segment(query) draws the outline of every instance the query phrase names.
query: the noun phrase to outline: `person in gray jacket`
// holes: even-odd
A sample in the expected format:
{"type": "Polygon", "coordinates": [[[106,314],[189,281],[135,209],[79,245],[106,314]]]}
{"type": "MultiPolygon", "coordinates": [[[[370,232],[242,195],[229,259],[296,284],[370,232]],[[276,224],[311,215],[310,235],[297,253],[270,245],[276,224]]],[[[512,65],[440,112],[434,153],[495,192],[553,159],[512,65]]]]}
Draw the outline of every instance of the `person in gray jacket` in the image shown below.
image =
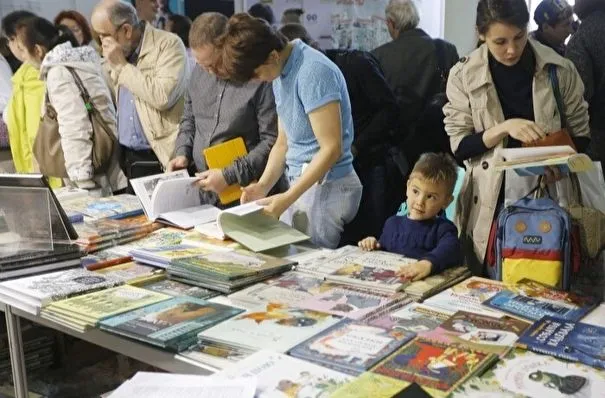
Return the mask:
{"type": "MultiPolygon", "coordinates": [[[[220,79],[214,75],[211,67],[215,48],[212,43],[226,30],[227,17],[218,13],[205,13],[196,18],[192,25],[189,38],[189,43],[197,65],[193,70],[185,101],[185,108],[175,146],[175,153],[168,166],[169,171],[194,167],[199,179],[197,183],[202,192],[204,202],[218,206],[218,195],[230,185],[235,184],[246,186],[260,178],[266,165],[269,153],[277,138],[277,117],[274,98],[271,85],[267,83],[251,82],[240,84],[220,79]],[[238,137],[243,138],[248,152],[246,156],[237,159],[230,165],[222,169],[208,169],[202,150],[238,137]]],[[[283,177],[277,192],[283,192],[285,181],[283,177]]]]}

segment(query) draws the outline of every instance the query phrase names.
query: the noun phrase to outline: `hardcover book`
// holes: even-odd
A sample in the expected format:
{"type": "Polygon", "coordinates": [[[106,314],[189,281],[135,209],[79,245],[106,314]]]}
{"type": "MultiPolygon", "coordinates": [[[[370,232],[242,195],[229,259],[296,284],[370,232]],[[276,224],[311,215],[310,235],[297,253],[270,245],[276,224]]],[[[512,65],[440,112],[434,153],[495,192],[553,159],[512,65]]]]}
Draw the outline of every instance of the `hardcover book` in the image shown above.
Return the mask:
{"type": "Polygon", "coordinates": [[[419,333],[433,330],[450,318],[451,314],[440,309],[434,308],[424,304],[412,303],[391,313],[385,313],[375,317],[367,322],[369,325],[392,329],[395,331],[419,333]]]}
{"type": "Polygon", "coordinates": [[[210,290],[168,279],[164,279],[162,280],[140,284],[139,287],[156,292],[176,297],[181,296],[187,296],[202,299],[207,299],[215,296],[219,293],[210,290]]]}
{"type": "Polygon", "coordinates": [[[300,272],[317,276],[323,278],[342,267],[341,262],[331,260],[333,260],[345,256],[348,254],[357,252],[358,248],[354,246],[344,246],[336,250],[324,249],[313,251],[295,256],[291,259],[297,261],[296,270],[300,272]]]}
{"type": "Polygon", "coordinates": [[[382,328],[348,320],[344,320],[295,347],[288,353],[292,356],[312,362],[352,375],[357,375],[369,369],[386,356],[416,336],[415,333],[382,328]]]}
{"type": "Polygon", "coordinates": [[[81,213],[85,216],[94,219],[112,218],[117,219],[125,218],[143,214],[143,209],[139,201],[136,196],[127,194],[122,194],[103,198],[98,198],[89,196],[68,200],[62,203],[63,208],[67,211],[73,211],[81,213]]]}
{"type": "Polygon", "coordinates": [[[217,374],[218,377],[234,378],[249,377],[257,380],[256,398],[312,397],[328,397],[341,386],[352,379],[352,377],[320,366],[281,354],[268,351],[259,351],[238,363],[217,374]]]}
{"type": "Polygon", "coordinates": [[[502,316],[501,312],[491,310],[482,306],[483,302],[492,297],[497,293],[507,288],[502,282],[476,277],[472,277],[436,295],[425,300],[424,303],[433,307],[437,307],[453,313],[459,311],[466,311],[496,317],[502,316]]]}
{"type": "Polygon", "coordinates": [[[336,270],[327,276],[328,280],[361,287],[375,289],[388,292],[395,292],[401,290],[409,284],[409,280],[407,280],[401,276],[402,269],[407,265],[416,261],[396,254],[379,251],[367,252],[357,247],[357,250],[349,252],[343,256],[328,261],[328,268],[336,268],[336,270]]]}
{"type": "Polygon", "coordinates": [[[305,340],[336,324],[340,320],[331,315],[314,311],[288,307],[280,304],[270,304],[265,307],[239,315],[199,334],[200,339],[257,350],[262,349],[269,349],[279,352],[285,352],[305,340]]]}
{"type": "Polygon", "coordinates": [[[529,327],[529,323],[506,316],[499,318],[495,318],[487,316],[463,311],[459,311],[434,330],[421,333],[421,337],[434,341],[463,344],[472,349],[499,355],[504,355],[510,350],[523,332],[529,327]]]}
{"type": "Polygon", "coordinates": [[[415,300],[421,300],[427,297],[433,296],[434,294],[464,280],[470,276],[470,272],[466,266],[462,266],[444,270],[444,271],[438,274],[429,276],[422,280],[412,282],[403,290],[408,294],[412,296],[415,300]]]}
{"type": "Polygon", "coordinates": [[[536,282],[530,281],[524,279],[515,285],[508,287],[484,302],[488,307],[530,320],[535,321],[545,316],[553,316],[570,321],[578,321],[596,307],[597,303],[596,299],[546,287],[536,282]]]}
{"type": "Polygon", "coordinates": [[[514,350],[506,358],[497,365],[493,372],[498,383],[505,389],[513,393],[519,394],[525,397],[538,398],[601,397],[605,389],[605,372],[579,363],[565,362],[549,356],[539,355],[528,351],[514,350]]]}
{"type": "Polygon", "coordinates": [[[129,255],[130,251],[135,249],[163,247],[180,245],[186,235],[186,231],[169,227],[156,230],[144,238],[124,245],[120,245],[110,249],[113,253],[118,253],[122,255],[129,255]]]}
{"type": "Polygon", "coordinates": [[[150,266],[133,262],[129,262],[95,270],[94,272],[98,274],[110,276],[120,279],[125,283],[135,283],[153,277],[162,271],[159,270],[150,266]]]}
{"type": "Polygon", "coordinates": [[[205,365],[209,365],[217,369],[222,369],[232,365],[246,358],[255,352],[254,351],[236,347],[205,341],[199,341],[199,342],[185,351],[182,352],[178,355],[196,363],[201,363],[205,365]]]}
{"type": "Polygon", "coordinates": [[[582,323],[571,322],[558,318],[546,316],[532,325],[519,339],[519,346],[540,353],[549,355],[574,362],[581,362],[590,366],[605,369],[605,328],[582,323]]]}
{"type": "Polygon", "coordinates": [[[398,350],[375,367],[372,372],[381,375],[410,383],[416,382],[428,392],[435,396],[446,396],[468,378],[492,365],[498,357],[484,352],[473,350],[458,344],[449,344],[429,341],[421,338],[417,338],[398,350]]]}
{"type": "Polygon", "coordinates": [[[120,334],[166,348],[181,351],[189,347],[196,338],[197,333],[242,312],[243,310],[190,297],[175,297],[170,299],[113,317],[100,321],[101,328],[120,334]]]}
{"type": "Polygon", "coordinates": [[[166,268],[174,259],[188,257],[192,257],[197,255],[210,253],[208,249],[187,245],[178,244],[180,245],[141,248],[136,248],[130,251],[130,255],[137,261],[163,268],[166,268]]]}

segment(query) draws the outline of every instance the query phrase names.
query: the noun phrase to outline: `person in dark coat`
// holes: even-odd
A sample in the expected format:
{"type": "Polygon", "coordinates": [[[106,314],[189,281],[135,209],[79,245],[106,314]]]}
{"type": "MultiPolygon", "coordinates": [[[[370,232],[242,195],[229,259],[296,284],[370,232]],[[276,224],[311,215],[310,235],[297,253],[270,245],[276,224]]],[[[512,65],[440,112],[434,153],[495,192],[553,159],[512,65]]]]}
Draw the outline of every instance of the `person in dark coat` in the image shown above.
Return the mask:
{"type": "Polygon", "coordinates": [[[585,98],[589,105],[591,140],[589,153],[594,160],[605,161],[605,40],[605,0],[577,0],[574,7],[575,12],[582,22],[577,31],[571,38],[566,49],[566,55],[575,65],[581,77],[585,87],[585,98]]]}
{"type": "Polygon", "coordinates": [[[573,18],[573,10],[566,0],[543,0],[538,6],[534,13],[534,20],[538,26],[537,30],[531,33],[532,38],[549,47],[556,51],[559,55],[564,56],[565,50],[565,42],[570,35],[574,32],[576,25],[573,18]]]}

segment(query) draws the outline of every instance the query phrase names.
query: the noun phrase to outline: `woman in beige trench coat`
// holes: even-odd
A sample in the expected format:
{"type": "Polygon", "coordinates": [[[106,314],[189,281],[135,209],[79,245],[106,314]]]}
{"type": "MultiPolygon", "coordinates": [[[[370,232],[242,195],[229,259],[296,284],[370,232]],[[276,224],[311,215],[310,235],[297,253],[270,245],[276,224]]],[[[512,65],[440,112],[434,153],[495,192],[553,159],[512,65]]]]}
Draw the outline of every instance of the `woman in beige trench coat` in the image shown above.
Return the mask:
{"type": "MultiPolygon", "coordinates": [[[[550,49],[528,38],[529,14],[525,0],[480,0],[477,9],[477,31],[483,44],[453,67],[450,73],[447,88],[448,103],[444,108],[446,128],[454,154],[465,163],[467,171],[461,192],[458,198],[456,220],[467,264],[476,276],[485,274],[485,260],[492,223],[503,203],[503,173],[494,170],[494,163],[497,159],[497,148],[518,147],[522,144],[534,141],[561,129],[561,115],[557,107],[548,69],[555,65],[563,103],[563,115],[578,151],[585,151],[590,141],[587,106],[583,98],[584,86],[573,64],[550,49]]],[[[552,180],[561,178],[553,168],[546,177],[552,180]]]]}

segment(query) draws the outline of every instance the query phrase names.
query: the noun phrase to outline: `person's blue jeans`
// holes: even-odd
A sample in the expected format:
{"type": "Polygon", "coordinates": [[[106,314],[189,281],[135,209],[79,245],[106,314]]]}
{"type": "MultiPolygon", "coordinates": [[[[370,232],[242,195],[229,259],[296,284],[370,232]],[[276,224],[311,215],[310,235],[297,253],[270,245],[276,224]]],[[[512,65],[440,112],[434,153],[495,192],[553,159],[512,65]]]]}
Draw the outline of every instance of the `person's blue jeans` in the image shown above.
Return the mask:
{"type": "MultiPolygon", "coordinates": [[[[313,185],[282,215],[281,220],[289,224],[298,230],[310,236],[312,243],[321,247],[332,248],[338,247],[345,224],[349,223],[357,214],[362,194],[362,186],[357,175],[354,171],[344,177],[313,185]]],[[[289,177],[289,181],[292,185],[298,177],[289,177]]]]}

